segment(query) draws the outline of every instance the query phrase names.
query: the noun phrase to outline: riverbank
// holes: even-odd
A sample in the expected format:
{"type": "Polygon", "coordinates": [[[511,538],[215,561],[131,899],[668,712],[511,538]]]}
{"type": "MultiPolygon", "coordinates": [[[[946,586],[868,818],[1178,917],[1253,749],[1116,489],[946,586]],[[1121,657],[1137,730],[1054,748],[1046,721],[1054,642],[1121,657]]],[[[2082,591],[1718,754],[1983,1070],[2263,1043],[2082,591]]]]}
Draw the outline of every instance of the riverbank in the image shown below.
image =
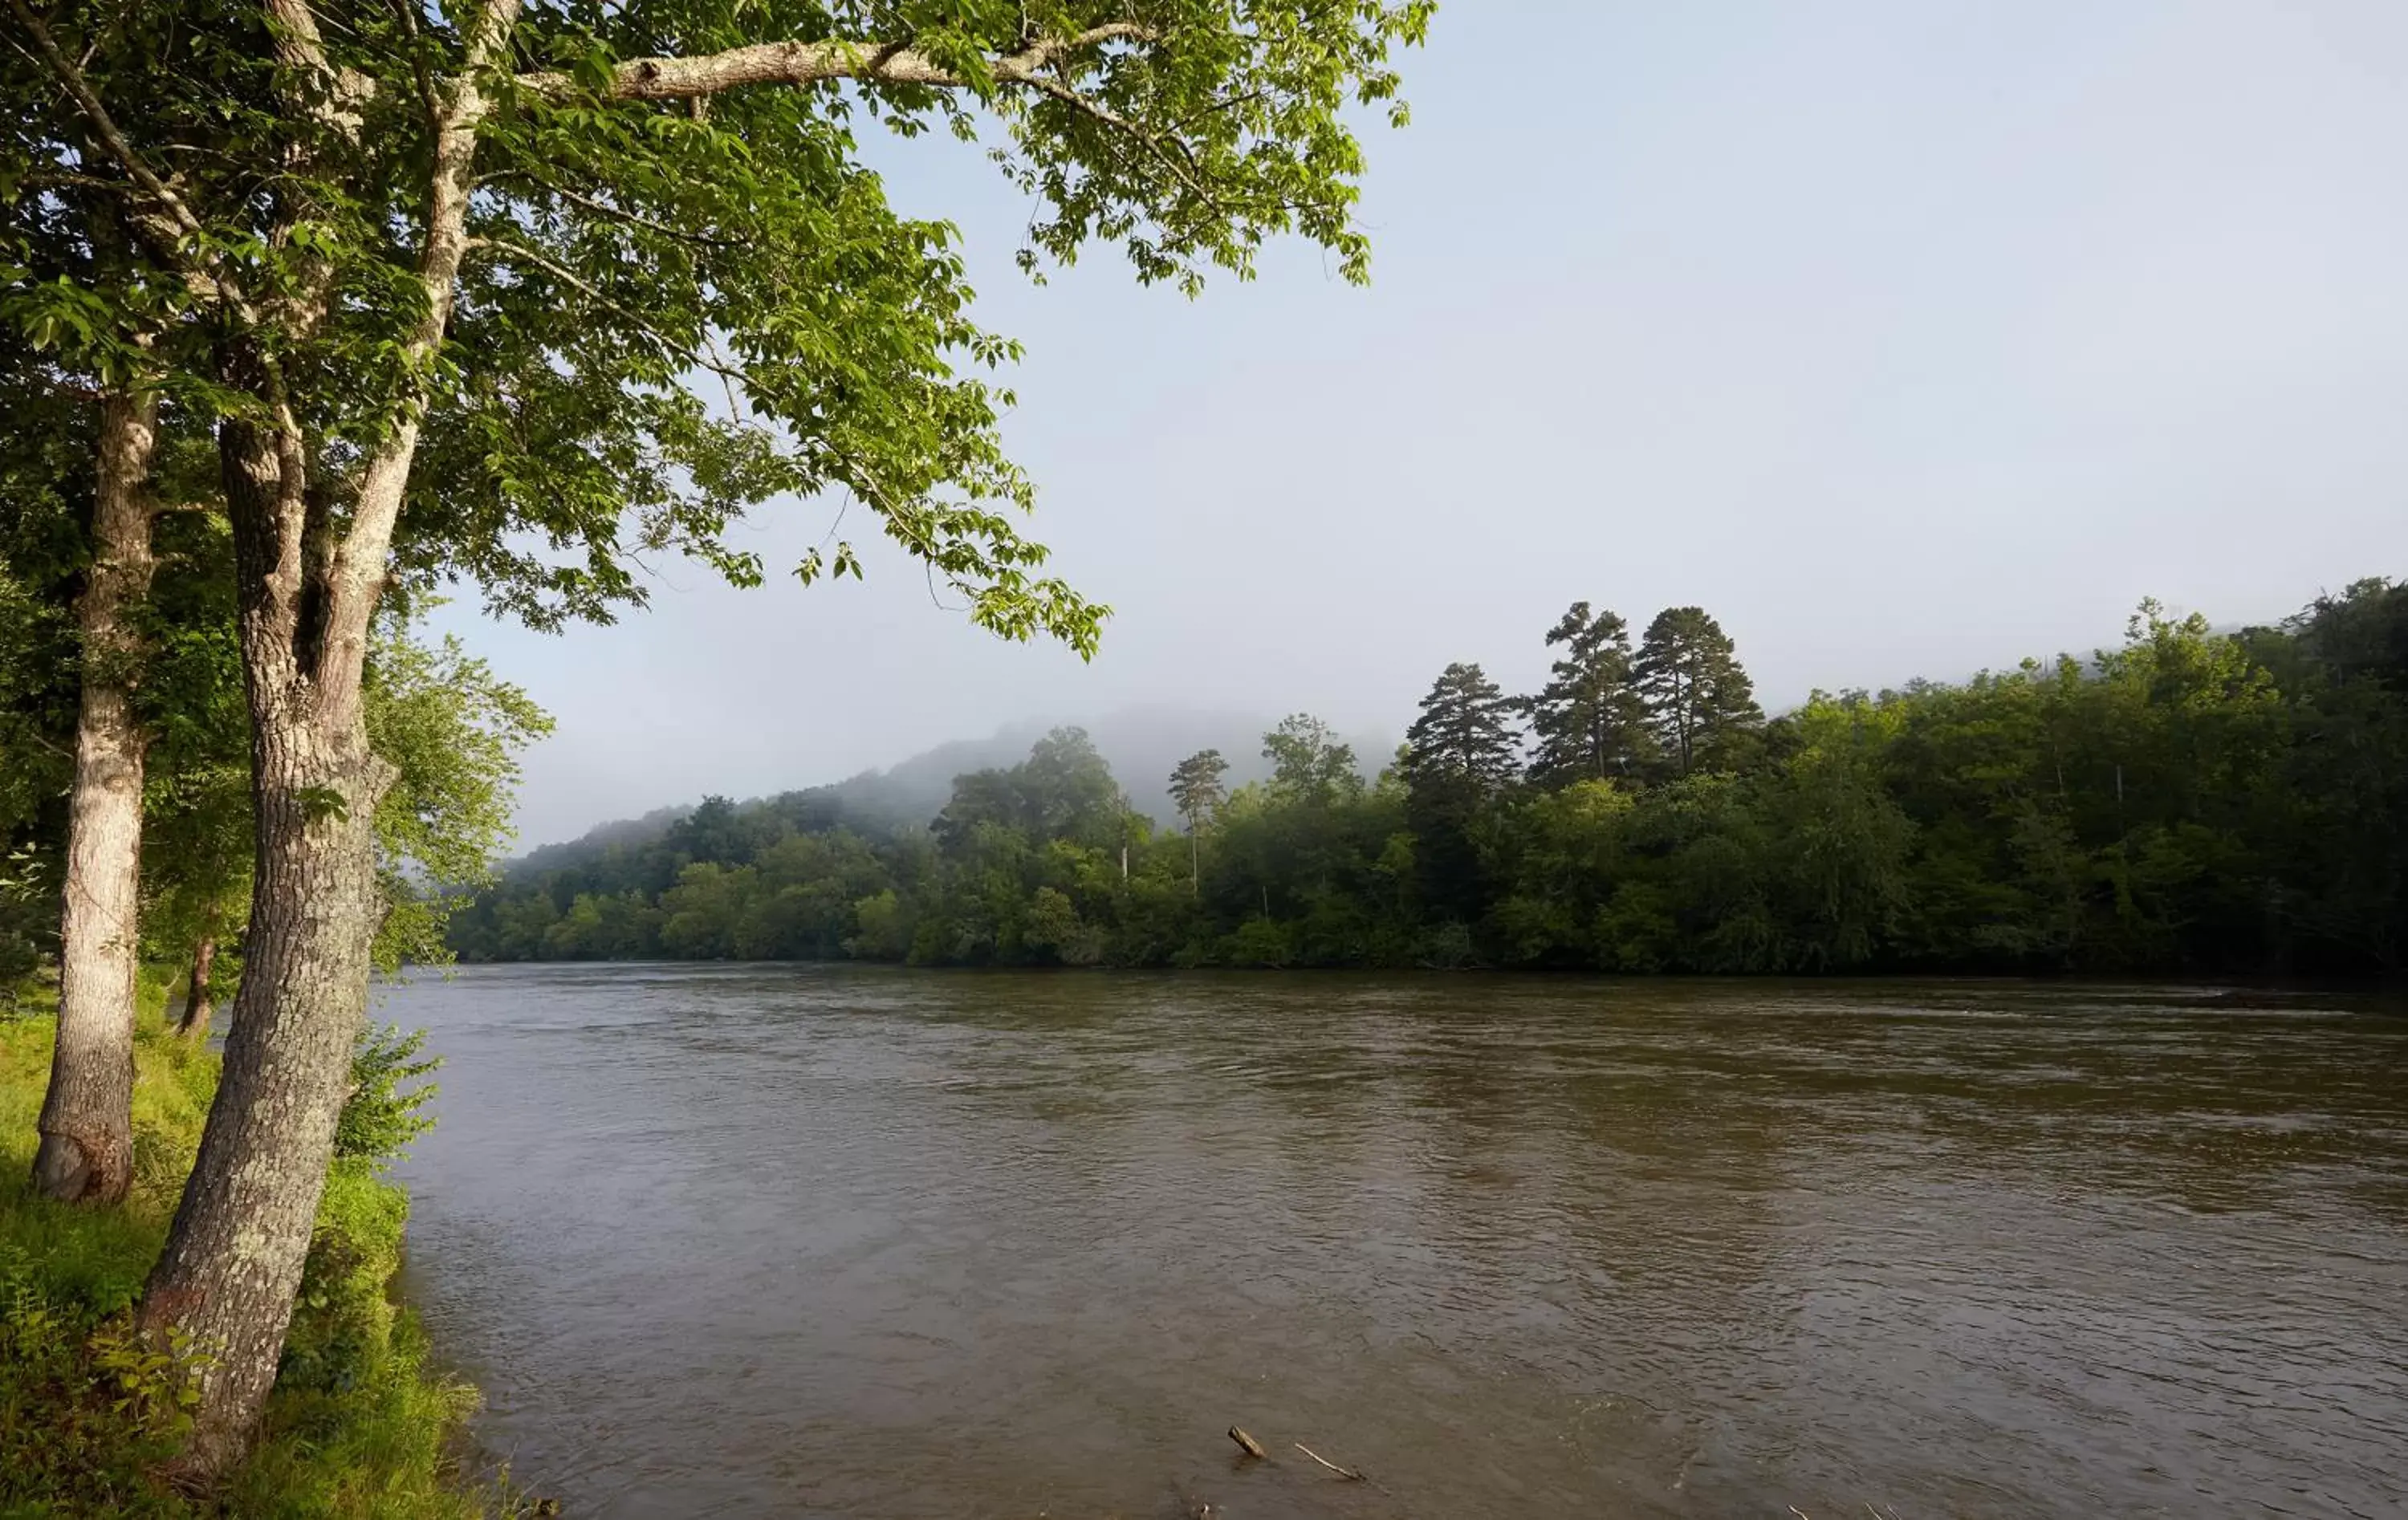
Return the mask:
{"type": "Polygon", "coordinates": [[[408,1200],[370,1154],[341,1157],[331,1173],[264,1440],[215,1502],[194,1502],[162,1488],[149,1473],[173,1447],[183,1415],[161,1360],[126,1335],[127,1314],[160,1249],[195,1152],[217,1078],[217,1056],[187,1046],[161,1027],[161,988],[149,987],[136,1053],[135,1188],[123,1207],[107,1212],[63,1207],[34,1197],[28,1177],[55,1026],[46,1016],[0,1023],[0,1516],[73,1514],[158,1518],[220,1514],[251,1517],[478,1517],[513,1513],[509,1496],[468,1484],[456,1459],[463,1422],[478,1401],[474,1389],[429,1373],[423,1332],[388,1292],[398,1265],[408,1200]]]}

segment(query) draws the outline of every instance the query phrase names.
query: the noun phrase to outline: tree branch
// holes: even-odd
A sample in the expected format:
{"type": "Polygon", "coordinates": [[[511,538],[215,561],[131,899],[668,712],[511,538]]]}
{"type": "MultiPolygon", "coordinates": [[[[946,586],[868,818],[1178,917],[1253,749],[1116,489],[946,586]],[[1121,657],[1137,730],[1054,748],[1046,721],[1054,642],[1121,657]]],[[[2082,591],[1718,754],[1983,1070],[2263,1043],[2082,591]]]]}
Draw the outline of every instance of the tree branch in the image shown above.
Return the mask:
{"type": "Polygon", "coordinates": [[[35,170],[23,174],[17,181],[21,186],[39,190],[68,188],[83,189],[114,195],[131,195],[141,188],[131,181],[107,179],[67,171],[35,170]]]}
{"type": "Polygon", "coordinates": [[[409,377],[394,427],[363,466],[350,526],[336,549],[327,577],[332,595],[323,658],[317,672],[322,716],[343,725],[358,722],[363,661],[370,625],[387,574],[392,538],[409,480],[437,358],[456,303],[459,267],[468,245],[466,227],[480,127],[494,103],[486,87],[490,71],[506,51],[519,17],[522,0],[482,0],[460,22],[464,43],[461,71],[447,89],[435,126],[423,244],[417,271],[425,304],[403,347],[402,360],[409,377]]]}
{"type": "Polygon", "coordinates": [[[1037,75],[1020,82],[1140,143],[1155,155],[1181,181],[1210,204],[1219,206],[1219,199],[1198,175],[1194,157],[1184,142],[1173,136],[1167,140],[1054,79],[1037,75]]]}
{"type": "Polygon", "coordinates": [[[108,151],[141,188],[167,208],[185,235],[197,236],[202,232],[201,223],[179,195],[150,169],[121,130],[78,65],[66,57],[43,22],[21,0],[8,0],[9,9],[35,42],[48,66],[81,109],[108,151]]]}
{"type": "MultiPolygon", "coordinates": [[[[634,310],[618,302],[574,271],[533,249],[509,239],[480,236],[468,238],[464,253],[488,248],[531,264],[580,292],[589,299],[644,332],[672,354],[692,360],[691,344],[679,342],[634,310]]],[[[695,361],[727,379],[732,375],[720,363],[695,361]]]]}
{"type": "Polygon", "coordinates": [[[137,192],[148,203],[129,194],[125,220],[137,235],[156,248],[168,265],[181,270],[188,289],[201,299],[225,299],[246,323],[256,323],[256,315],[237,283],[216,267],[219,262],[185,243],[187,237],[198,241],[203,227],[194,211],[159,174],[151,169],[123,134],[77,64],[66,57],[44,23],[22,0],[7,0],[11,12],[36,41],[44,61],[78,106],[109,156],[130,176],[131,186],[114,185],[106,180],[78,181],[79,185],[118,193],[137,192]]]}
{"type": "MultiPolygon", "coordinates": [[[[841,41],[766,43],[694,58],[662,57],[633,60],[617,66],[603,96],[613,101],[693,99],[760,84],[797,86],[842,79],[942,88],[965,88],[969,81],[929,56],[900,43],[879,47],[841,41]]],[[[1039,84],[1039,73],[1070,53],[1117,40],[1157,40],[1160,33],[1138,22],[1118,22],[1066,36],[1038,39],[1016,50],[993,57],[990,66],[995,82],[1020,85],[1039,84]]],[[[566,73],[543,72],[517,76],[520,89],[549,98],[573,97],[580,89],[566,73]]]]}
{"type": "Polygon", "coordinates": [[[426,63],[423,34],[419,23],[418,9],[412,0],[387,0],[388,6],[402,22],[410,43],[410,65],[429,124],[439,124],[441,110],[440,96],[426,63]]]}
{"type": "Polygon", "coordinates": [[[326,55],[322,34],[308,0],[267,0],[265,7],[270,22],[270,33],[279,61],[287,66],[321,75],[331,88],[331,99],[324,108],[311,111],[348,137],[355,137],[364,119],[360,108],[376,92],[375,81],[357,70],[333,67],[326,55]]]}
{"type": "Polygon", "coordinates": [[[710,248],[729,248],[742,246],[738,239],[713,237],[670,225],[557,185],[526,169],[509,169],[479,180],[479,188],[512,178],[528,179],[543,192],[590,211],[598,216],[679,240],[710,248]]]}
{"type": "MultiPolygon", "coordinates": [[[[758,85],[799,86],[838,79],[960,89],[969,83],[961,75],[901,42],[874,47],[833,41],[759,44],[696,58],[662,57],[634,60],[618,66],[604,97],[612,100],[698,100],[726,91],[758,85]]],[[[1035,39],[1015,50],[995,56],[990,66],[994,82],[1034,90],[1143,145],[1181,182],[1210,204],[1220,204],[1183,141],[1152,132],[1044,71],[1072,53],[1115,40],[1155,41],[1161,34],[1141,22],[1120,21],[1067,36],[1035,39]]],[[[520,87],[546,97],[566,97],[578,89],[569,76],[558,72],[519,75],[520,87]]]]}

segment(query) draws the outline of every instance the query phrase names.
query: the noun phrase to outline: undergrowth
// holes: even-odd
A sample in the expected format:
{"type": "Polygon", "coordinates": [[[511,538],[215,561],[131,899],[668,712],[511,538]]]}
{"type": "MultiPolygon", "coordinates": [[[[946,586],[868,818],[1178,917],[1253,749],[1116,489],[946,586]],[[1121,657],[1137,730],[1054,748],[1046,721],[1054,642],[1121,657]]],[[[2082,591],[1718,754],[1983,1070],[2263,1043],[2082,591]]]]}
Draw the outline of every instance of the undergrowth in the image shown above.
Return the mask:
{"type": "Polygon", "coordinates": [[[414,1040],[389,1030],[364,1041],[352,1102],[318,1218],[298,1303],[259,1449],[214,1498],[196,1501],[164,1487],[153,1475],[189,1424],[189,1402],[169,1351],[147,1346],[130,1332],[132,1305],[161,1247],[199,1140],[217,1073],[217,1058],[165,1033],[158,1012],[165,986],[147,982],[135,1095],[135,1183],[123,1206],[102,1210],[57,1205],[34,1195],[29,1174],[54,1027],[47,1016],[0,1021],[0,1518],[89,1515],[175,1520],[194,1516],[447,1520],[518,1513],[508,1493],[468,1484],[455,1459],[475,1391],[429,1370],[424,1336],[387,1290],[398,1265],[408,1202],[382,1169],[423,1123],[396,1083],[424,1075],[414,1040]]]}

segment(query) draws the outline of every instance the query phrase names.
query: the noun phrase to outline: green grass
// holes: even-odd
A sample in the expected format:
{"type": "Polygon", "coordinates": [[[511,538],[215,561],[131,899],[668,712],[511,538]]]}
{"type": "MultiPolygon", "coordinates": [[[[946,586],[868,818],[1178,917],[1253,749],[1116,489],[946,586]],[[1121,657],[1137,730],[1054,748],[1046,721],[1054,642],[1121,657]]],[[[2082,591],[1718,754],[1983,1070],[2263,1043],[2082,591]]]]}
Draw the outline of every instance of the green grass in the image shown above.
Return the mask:
{"type": "Polygon", "coordinates": [[[455,1458],[474,1390],[429,1372],[423,1334],[387,1292],[399,1260],[408,1200],[367,1156],[338,1160],[330,1178],[261,1447],[212,1500],[191,1500],[162,1487],[152,1476],[188,1418],[167,1359],[128,1334],[129,1312],[161,1246],[195,1150],[216,1079],[217,1059],[165,1034],[158,1017],[165,985],[147,982],[135,1098],[136,1177],[130,1199],[114,1211],[61,1206],[36,1197],[28,1180],[54,1026],[47,1016],[0,1022],[0,1516],[261,1517],[382,1517],[441,1520],[518,1513],[508,1492],[467,1484],[455,1458]]]}

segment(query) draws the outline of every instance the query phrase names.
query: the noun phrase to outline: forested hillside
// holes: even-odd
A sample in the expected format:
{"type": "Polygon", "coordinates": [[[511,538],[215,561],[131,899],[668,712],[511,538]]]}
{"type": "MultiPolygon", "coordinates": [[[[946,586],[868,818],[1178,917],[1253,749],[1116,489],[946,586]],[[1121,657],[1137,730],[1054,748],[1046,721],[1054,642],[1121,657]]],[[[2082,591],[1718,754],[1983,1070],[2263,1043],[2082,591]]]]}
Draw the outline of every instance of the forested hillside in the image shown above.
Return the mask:
{"type": "Polygon", "coordinates": [[[1263,738],[1264,779],[1230,787],[1226,756],[1205,750],[1163,777],[1115,777],[1085,733],[1057,729],[1015,765],[963,773],[933,825],[895,817],[833,787],[739,807],[715,797],[645,838],[535,858],[453,919],[452,944],[465,959],[838,958],[954,965],[1512,967],[1730,973],[1862,970],[2395,972],[2408,945],[2408,587],[2368,580],[2274,627],[2225,632],[2144,606],[2122,647],[1952,683],[1816,696],[1768,722],[1730,639],[1701,609],[1668,609],[1636,641],[1619,616],[1576,604],[1548,635],[1553,678],[1537,694],[1505,694],[1474,665],[1453,665],[1436,680],[1400,750],[1374,769],[1314,718],[1291,717],[1263,738]],[[1180,825],[1158,828],[1128,794],[1167,784],[1180,825]]]}
{"type": "MultiPolygon", "coordinates": [[[[1011,724],[984,738],[949,741],[887,767],[861,772],[838,782],[738,803],[737,809],[823,817],[835,809],[855,831],[881,833],[930,823],[947,806],[956,777],[975,770],[1008,767],[1021,761],[1053,724],[1011,724]]],[[[1167,778],[1179,760],[1201,748],[1219,747],[1230,753],[1230,784],[1268,778],[1269,765],[1254,749],[1268,719],[1147,709],[1116,710],[1081,727],[1125,786],[1130,806],[1158,825],[1174,823],[1179,815],[1167,778]]],[[[523,872],[581,868],[613,845],[641,846],[658,841],[693,809],[682,803],[597,825],[575,839],[539,845],[513,866],[523,872]]],[[[1378,747],[1354,735],[1357,752],[1369,753],[1378,747]]]]}

